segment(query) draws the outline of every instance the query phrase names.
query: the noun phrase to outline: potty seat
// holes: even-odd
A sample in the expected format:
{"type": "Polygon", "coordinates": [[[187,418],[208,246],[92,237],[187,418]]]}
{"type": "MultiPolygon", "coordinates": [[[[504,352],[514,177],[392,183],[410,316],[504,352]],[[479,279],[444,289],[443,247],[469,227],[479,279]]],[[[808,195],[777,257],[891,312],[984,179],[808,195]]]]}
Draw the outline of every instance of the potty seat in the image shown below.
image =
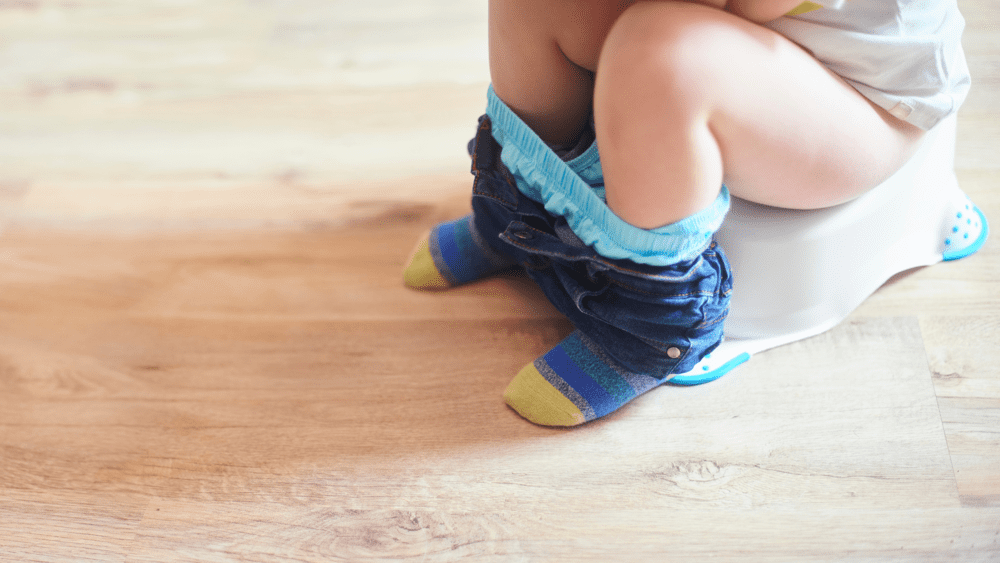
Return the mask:
{"type": "Polygon", "coordinates": [[[849,202],[834,207],[815,210],[792,210],[759,205],[733,196],[731,210],[715,238],[724,249],[731,264],[734,282],[730,313],[726,321],[724,342],[690,371],[670,378],[672,384],[695,385],[715,380],[762,351],[819,334],[836,326],[891,277],[908,269],[963,258],[976,252],[988,237],[987,219],[960,189],[954,171],[955,142],[957,118],[953,115],[928,132],[919,150],[897,173],[869,192],[849,202]]]}

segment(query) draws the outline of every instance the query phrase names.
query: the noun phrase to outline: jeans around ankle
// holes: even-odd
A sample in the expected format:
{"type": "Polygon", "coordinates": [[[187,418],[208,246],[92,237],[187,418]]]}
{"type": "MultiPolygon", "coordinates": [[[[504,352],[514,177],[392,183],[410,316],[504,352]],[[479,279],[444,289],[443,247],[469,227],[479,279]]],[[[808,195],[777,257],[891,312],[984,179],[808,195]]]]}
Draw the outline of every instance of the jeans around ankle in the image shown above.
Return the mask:
{"type": "Polygon", "coordinates": [[[661,379],[688,371],[721,342],[724,321],[728,313],[732,282],[729,264],[721,248],[713,241],[695,258],[667,266],[655,266],[601,256],[576,236],[563,217],[549,213],[542,204],[525,196],[518,190],[516,181],[500,158],[501,147],[493,137],[491,120],[484,115],[473,143],[473,226],[491,248],[521,264],[555,307],[624,369],[661,379]]]}

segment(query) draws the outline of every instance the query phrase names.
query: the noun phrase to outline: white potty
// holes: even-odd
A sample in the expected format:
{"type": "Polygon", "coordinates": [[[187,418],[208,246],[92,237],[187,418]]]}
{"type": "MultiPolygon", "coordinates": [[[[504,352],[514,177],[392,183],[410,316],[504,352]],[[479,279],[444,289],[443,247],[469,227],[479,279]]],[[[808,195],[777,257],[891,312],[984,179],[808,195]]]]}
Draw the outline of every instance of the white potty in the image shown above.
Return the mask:
{"type": "Polygon", "coordinates": [[[989,231],[985,217],[960,189],[954,171],[956,116],[949,117],[928,133],[919,151],[896,174],[863,196],[842,205],[818,210],[792,210],[764,206],[733,197],[731,210],[716,237],[732,265],[734,285],[724,342],[690,372],[672,377],[671,383],[693,385],[714,380],[748,360],[754,353],[819,334],[837,325],[893,275],[912,268],[962,258],[979,250],[989,231]]]}

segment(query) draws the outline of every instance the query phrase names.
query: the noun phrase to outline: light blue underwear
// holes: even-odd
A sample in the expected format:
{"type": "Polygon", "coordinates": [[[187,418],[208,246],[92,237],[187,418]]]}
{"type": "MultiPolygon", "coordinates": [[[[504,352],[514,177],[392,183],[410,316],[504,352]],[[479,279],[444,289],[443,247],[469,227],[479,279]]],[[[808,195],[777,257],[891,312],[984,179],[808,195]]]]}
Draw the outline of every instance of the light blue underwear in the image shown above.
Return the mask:
{"type": "Polygon", "coordinates": [[[727,188],[722,186],[718,197],[709,207],[680,221],[652,230],[641,229],[626,222],[613,213],[603,199],[603,178],[596,143],[567,164],[543,141],[497,96],[491,86],[488,91],[487,113],[492,123],[492,134],[502,148],[501,159],[517,181],[517,187],[526,197],[543,204],[547,212],[566,218],[569,226],[578,237],[602,256],[614,259],[627,259],[637,263],[664,266],[691,259],[701,254],[711,242],[712,236],[721,225],[730,205],[730,196],[727,188]]]}

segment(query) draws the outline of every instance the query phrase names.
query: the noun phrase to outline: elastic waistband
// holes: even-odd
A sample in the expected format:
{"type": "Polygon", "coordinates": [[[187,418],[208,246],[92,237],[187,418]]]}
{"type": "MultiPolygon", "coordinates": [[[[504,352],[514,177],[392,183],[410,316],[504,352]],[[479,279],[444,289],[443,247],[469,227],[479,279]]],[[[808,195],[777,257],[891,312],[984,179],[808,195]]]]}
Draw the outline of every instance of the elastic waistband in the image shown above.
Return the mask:
{"type": "Polygon", "coordinates": [[[653,230],[646,230],[633,226],[616,216],[587,183],[543,141],[497,96],[491,86],[488,91],[487,114],[491,120],[493,136],[502,147],[501,159],[516,179],[518,189],[526,196],[542,204],[549,213],[565,217],[571,229],[581,240],[603,256],[615,259],[628,259],[638,263],[660,266],[669,265],[693,258],[705,250],[710,243],[712,234],[720,227],[731,202],[727,187],[722,186],[718,197],[709,207],[678,222],[653,230]]]}

